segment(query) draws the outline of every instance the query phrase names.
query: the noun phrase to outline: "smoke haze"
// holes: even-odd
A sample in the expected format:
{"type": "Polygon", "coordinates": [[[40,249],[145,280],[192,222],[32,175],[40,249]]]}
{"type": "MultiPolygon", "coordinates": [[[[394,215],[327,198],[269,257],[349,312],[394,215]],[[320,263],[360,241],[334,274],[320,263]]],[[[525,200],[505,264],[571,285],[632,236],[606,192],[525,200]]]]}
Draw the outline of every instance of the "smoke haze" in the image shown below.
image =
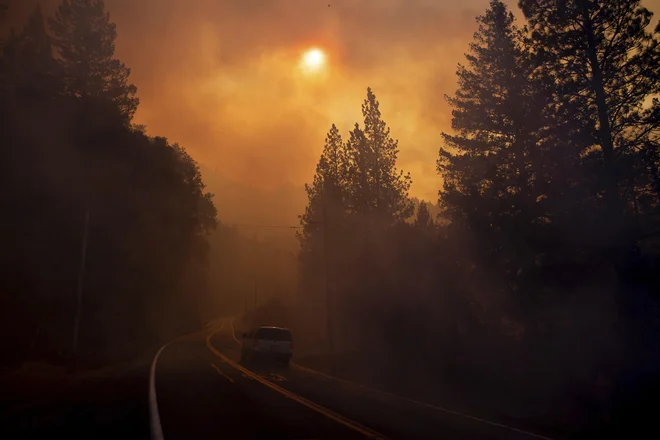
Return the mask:
{"type": "MultiPolygon", "coordinates": [[[[463,55],[476,29],[475,17],[488,7],[488,0],[453,2],[424,0],[222,0],[106,0],[106,6],[118,30],[116,55],[132,69],[131,81],[137,85],[141,103],[134,122],[146,125],[149,133],[157,133],[183,145],[201,165],[209,189],[216,194],[216,203],[222,222],[296,224],[306,200],[302,184],[310,182],[328,129],[335,122],[344,134],[360,117],[360,108],[367,85],[376,91],[385,117],[400,145],[399,167],[413,175],[412,196],[435,202],[441,182],[434,165],[441,144],[440,131],[451,131],[451,111],[443,97],[456,91],[456,65],[464,61],[463,55]],[[328,67],[322,75],[304,76],[297,67],[301,52],[312,45],[328,51],[328,67]],[[264,200],[278,209],[259,209],[264,200]]],[[[23,23],[38,0],[10,0],[8,23],[23,23]]],[[[47,13],[53,11],[58,2],[53,0],[40,1],[47,13]]],[[[660,10],[660,0],[644,2],[652,10],[660,10]]],[[[513,12],[520,14],[515,1],[507,1],[513,12]]]]}

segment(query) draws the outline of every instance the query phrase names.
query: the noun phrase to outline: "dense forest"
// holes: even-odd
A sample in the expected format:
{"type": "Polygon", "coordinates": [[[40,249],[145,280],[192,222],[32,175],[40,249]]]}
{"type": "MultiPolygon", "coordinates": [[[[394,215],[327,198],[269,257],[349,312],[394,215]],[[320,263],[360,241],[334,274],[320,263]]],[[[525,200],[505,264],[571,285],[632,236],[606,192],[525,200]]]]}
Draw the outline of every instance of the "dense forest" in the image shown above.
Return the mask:
{"type": "Polygon", "coordinates": [[[316,322],[317,334],[325,337],[335,357],[333,368],[338,374],[355,375],[398,391],[440,389],[486,402],[495,395],[495,410],[505,413],[510,406],[565,422],[571,417],[601,425],[616,412],[634,411],[626,403],[646,401],[657,389],[660,355],[655,337],[660,329],[660,216],[660,112],[658,66],[660,51],[659,27],[652,30],[652,14],[635,0],[605,1],[520,1],[527,24],[520,25],[501,0],[493,0],[479,22],[464,63],[457,66],[458,90],[446,98],[452,109],[452,133],[444,133],[436,168],[445,182],[439,193],[440,216],[436,218],[421,204],[413,221],[406,221],[412,208],[408,195],[410,176],[396,168],[398,145],[386,124],[373,91],[369,88],[362,109],[364,121],[344,137],[332,125],[312,183],[307,188],[309,203],[301,220],[301,272],[304,291],[312,293],[302,307],[323,313],[327,305],[328,321],[316,322]],[[377,372],[365,366],[379,364],[377,372]]]}
{"type": "Polygon", "coordinates": [[[131,121],[138,105],[135,86],[129,82],[130,70],[114,56],[115,27],[101,1],[63,0],[53,17],[46,18],[38,7],[21,30],[11,32],[2,45],[0,64],[0,131],[2,135],[2,245],[0,249],[2,334],[2,349],[7,358],[41,356],[57,359],[75,354],[84,359],[104,360],[134,354],[150,344],[199,327],[200,312],[208,298],[205,272],[209,247],[206,237],[216,226],[216,211],[210,194],[206,192],[197,164],[180,145],[169,143],[166,138],[149,136],[131,121]]]}
{"type": "Polygon", "coordinates": [[[650,410],[652,397],[660,388],[660,350],[655,339],[660,329],[660,37],[660,28],[638,0],[519,0],[525,23],[520,23],[501,0],[493,0],[477,21],[478,29],[457,72],[458,90],[445,98],[452,109],[452,130],[438,138],[437,170],[443,181],[437,201],[422,202],[409,195],[413,176],[398,168],[399,144],[373,89],[367,88],[360,121],[345,135],[334,125],[330,127],[297,229],[300,248],[297,256],[219,222],[226,205],[218,213],[197,164],[182,146],[151,134],[132,120],[139,104],[129,69],[114,54],[117,31],[101,0],[64,0],[50,18],[37,8],[22,28],[12,31],[2,42],[0,62],[0,187],[2,206],[0,260],[0,347],[9,362],[31,358],[107,362],[138,354],[182,334],[198,330],[219,315],[257,316],[260,304],[268,319],[285,321],[296,333],[297,353],[332,373],[405,394],[432,392],[481,402],[506,415],[511,407],[561,423],[608,425],[618,413],[654,420],[629,401],[650,410]]]}

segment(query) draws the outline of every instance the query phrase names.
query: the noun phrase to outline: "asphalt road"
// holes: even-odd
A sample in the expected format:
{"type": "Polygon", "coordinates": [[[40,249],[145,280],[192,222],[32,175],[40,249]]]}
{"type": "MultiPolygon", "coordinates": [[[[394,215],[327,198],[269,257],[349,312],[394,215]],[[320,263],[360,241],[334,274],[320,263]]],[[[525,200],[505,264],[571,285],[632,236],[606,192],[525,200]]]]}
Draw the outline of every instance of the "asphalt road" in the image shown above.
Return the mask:
{"type": "Polygon", "coordinates": [[[290,368],[274,366],[245,367],[239,364],[239,344],[234,335],[231,321],[226,321],[217,329],[185,337],[168,344],[161,352],[154,365],[154,382],[155,398],[163,440],[187,439],[359,439],[370,438],[393,439],[542,439],[546,437],[397,397],[335,379],[294,365],[290,368]]]}

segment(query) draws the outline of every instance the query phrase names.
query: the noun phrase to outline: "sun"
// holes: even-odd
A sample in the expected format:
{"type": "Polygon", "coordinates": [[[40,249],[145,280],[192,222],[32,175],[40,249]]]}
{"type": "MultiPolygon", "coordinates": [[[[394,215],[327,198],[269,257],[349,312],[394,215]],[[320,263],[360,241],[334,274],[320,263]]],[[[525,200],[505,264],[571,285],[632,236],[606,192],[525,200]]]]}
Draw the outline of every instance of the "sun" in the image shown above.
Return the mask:
{"type": "Polygon", "coordinates": [[[312,48],[307,50],[303,53],[301,58],[300,67],[306,72],[310,73],[317,72],[325,66],[326,62],[326,55],[324,51],[318,48],[312,48]]]}

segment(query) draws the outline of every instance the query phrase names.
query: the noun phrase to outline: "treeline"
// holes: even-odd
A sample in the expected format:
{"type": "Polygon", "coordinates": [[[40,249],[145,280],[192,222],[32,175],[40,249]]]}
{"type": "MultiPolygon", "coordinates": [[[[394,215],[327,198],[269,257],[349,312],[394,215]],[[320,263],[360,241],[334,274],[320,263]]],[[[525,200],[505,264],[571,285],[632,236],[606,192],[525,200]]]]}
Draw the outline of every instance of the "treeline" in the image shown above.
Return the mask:
{"type": "Polygon", "coordinates": [[[6,361],[30,357],[60,359],[74,353],[81,359],[109,360],[138,353],[145,347],[184,331],[199,328],[200,310],[206,306],[208,291],[206,272],[208,248],[206,236],[216,225],[216,210],[205,188],[197,165],[181,146],[169,143],[165,138],[149,136],[131,121],[138,106],[136,87],[129,82],[130,70],[114,56],[116,30],[101,0],[63,0],[53,16],[45,18],[38,7],[21,30],[14,30],[3,42],[0,63],[0,125],[2,157],[0,175],[2,203],[0,259],[2,348],[6,361]],[[74,322],[80,316],[78,343],[74,342],[74,322]],[[83,295],[79,309],[76,303],[79,292],[83,295]]]}
{"type": "MultiPolygon", "coordinates": [[[[312,184],[307,187],[309,204],[301,220],[301,263],[304,291],[302,307],[324,314],[327,290],[337,371],[360,359],[369,379],[401,391],[442,386],[446,395],[453,386],[459,397],[482,404],[495,397],[494,410],[511,415],[545,417],[556,425],[570,421],[584,427],[587,419],[602,427],[625,410],[615,405],[642,400],[638,392],[657,382],[660,352],[654,339],[660,329],[660,176],[659,27],[651,28],[652,14],[636,0],[603,1],[587,0],[519,1],[527,23],[521,27],[501,0],[493,0],[485,13],[477,19],[478,27],[463,64],[458,66],[458,91],[446,98],[452,109],[452,133],[445,133],[436,166],[445,183],[439,193],[441,218],[435,219],[422,204],[413,223],[404,221],[410,213],[409,176],[396,169],[397,145],[382,118],[376,98],[369,88],[363,107],[364,122],[343,139],[335,126],[330,129],[312,184]]],[[[326,323],[316,319],[317,335],[327,336],[326,323]]]]}

